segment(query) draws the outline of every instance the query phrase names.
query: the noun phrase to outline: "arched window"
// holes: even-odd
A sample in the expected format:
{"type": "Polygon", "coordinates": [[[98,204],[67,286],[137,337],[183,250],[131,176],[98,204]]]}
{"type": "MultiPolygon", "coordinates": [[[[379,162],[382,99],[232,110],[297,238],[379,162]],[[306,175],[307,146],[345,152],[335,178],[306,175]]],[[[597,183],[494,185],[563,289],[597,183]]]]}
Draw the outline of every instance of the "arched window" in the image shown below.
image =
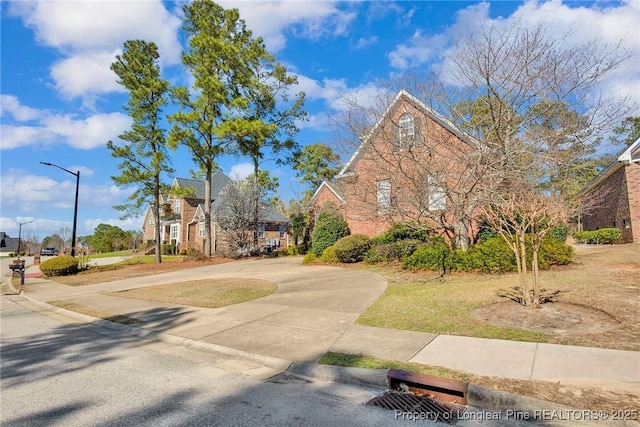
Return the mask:
{"type": "Polygon", "coordinates": [[[415,134],[415,125],[413,116],[405,112],[400,118],[399,123],[399,140],[402,146],[410,146],[414,138],[415,134]]]}

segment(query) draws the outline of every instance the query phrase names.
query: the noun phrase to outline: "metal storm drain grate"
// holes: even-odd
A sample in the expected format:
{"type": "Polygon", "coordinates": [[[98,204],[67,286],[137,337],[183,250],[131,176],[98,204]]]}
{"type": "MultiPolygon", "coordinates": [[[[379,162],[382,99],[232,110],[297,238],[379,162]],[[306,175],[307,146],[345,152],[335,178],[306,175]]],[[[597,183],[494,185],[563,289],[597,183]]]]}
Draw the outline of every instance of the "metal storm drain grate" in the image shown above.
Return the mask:
{"type": "Polygon", "coordinates": [[[465,411],[466,407],[453,404],[445,405],[427,397],[417,396],[409,392],[401,392],[392,390],[384,393],[376,397],[367,403],[368,405],[380,407],[384,409],[396,411],[396,418],[400,417],[415,420],[419,419],[442,422],[450,424],[454,424],[458,421],[458,417],[465,411]]]}
{"type": "Polygon", "coordinates": [[[457,422],[458,418],[466,410],[468,383],[405,371],[390,369],[387,374],[388,385],[390,390],[378,396],[366,404],[396,411],[396,417],[437,421],[453,424],[457,422]]]}

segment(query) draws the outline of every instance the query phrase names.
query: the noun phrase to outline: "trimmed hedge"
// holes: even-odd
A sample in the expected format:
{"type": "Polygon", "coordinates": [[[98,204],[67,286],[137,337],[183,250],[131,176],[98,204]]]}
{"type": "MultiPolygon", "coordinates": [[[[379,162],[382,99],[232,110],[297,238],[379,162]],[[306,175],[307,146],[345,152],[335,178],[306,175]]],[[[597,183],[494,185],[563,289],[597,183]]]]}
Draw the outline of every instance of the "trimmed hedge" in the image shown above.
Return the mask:
{"type": "MultiPolygon", "coordinates": [[[[414,269],[424,269],[443,272],[454,271],[475,271],[487,273],[504,273],[516,270],[515,255],[501,237],[491,237],[485,241],[472,246],[467,251],[453,250],[441,239],[421,247],[412,255],[403,260],[403,268],[414,269]]],[[[546,269],[553,265],[568,265],[572,260],[574,252],[572,247],[551,238],[545,238],[540,247],[539,256],[539,268],[546,269]]],[[[530,267],[532,259],[532,251],[528,250],[528,263],[530,267]]]]}
{"type": "Polygon", "coordinates": [[[302,264],[311,264],[316,261],[317,258],[315,254],[311,252],[310,252],[306,254],[305,254],[302,261],[302,264]]]}
{"type": "Polygon", "coordinates": [[[612,244],[616,241],[620,239],[622,232],[617,228],[603,228],[598,230],[588,231],[577,231],[572,234],[572,236],[578,243],[597,244],[612,244]]]}
{"type": "Polygon", "coordinates": [[[336,263],[340,262],[340,261],[336,255],[335,251],[334,246],[330,246],[326,248],[325,248],[319,260],[320,261],[324,263],[336,263]]]}
{"type": "Polygon", "coordinates": [[[40,269],[42,273],[46,276],[61,276],[74,274],[78,272],[79,259],[66,255],[62,255],[64,256],[59,256],[46,261],[40,264],[40,269]]]}
{"type": "Polygon", "coordinates": [[[428,240],[430,234],[429,230],[413,225],[406,223],[395,223],[383,234],[376,236],[371,239],[371,243],[375,245],[386,243],[394,243],[403,240],[417,240],[424,242],[428,240]]]}
{"type": "Polygon", "coordinates": [[[367,252],[371,246],[371,242],[368,236],[364,234],[356,234],[344,237],[337,241],[333,246],[337,258],[340,262],[347,263],[355,263],[363,261],[367,252]]]}

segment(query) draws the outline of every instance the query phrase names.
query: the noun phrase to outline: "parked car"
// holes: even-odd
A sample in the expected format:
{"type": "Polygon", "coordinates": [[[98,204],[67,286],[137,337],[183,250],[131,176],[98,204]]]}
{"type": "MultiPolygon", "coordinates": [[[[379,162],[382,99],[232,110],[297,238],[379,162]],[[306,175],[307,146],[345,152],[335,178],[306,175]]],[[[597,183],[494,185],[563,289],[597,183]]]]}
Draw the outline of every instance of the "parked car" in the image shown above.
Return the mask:
{"type": "Polygon", "coordinates": [[[58,249],[53,247],[46,247],[48,248],[43,248],[41,251],[41,256],[57,256],[59,253],[58,249]]]}

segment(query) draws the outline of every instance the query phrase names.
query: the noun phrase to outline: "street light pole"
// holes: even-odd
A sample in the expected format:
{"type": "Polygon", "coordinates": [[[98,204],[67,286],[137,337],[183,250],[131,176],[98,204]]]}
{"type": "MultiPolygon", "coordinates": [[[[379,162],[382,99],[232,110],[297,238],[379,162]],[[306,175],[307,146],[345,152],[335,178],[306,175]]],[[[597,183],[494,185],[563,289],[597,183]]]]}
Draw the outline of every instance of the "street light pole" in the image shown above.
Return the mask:
{"type": "Polygon", "coordinates": [[[79,185],[80,175],[80,171],[72,172],[58,165],[47,162],[39,162],[42,164],[49,166],[53,166],[58,168],[76,177],[75,203],[74,210],[73,226],[72,231],[71,254],[72,257],[75,257],[76,234],[77,228],[77,219],[78,203],[79,185]]]}
{"type": "Polygon", "coordinates": [[[17,249],[18,259],[20,258],[21,242],[21,229],[22,225],[34,222],[32,221],[28,221],[26,222],[20,222],[19,225],[18,247],[17,249]]]}

